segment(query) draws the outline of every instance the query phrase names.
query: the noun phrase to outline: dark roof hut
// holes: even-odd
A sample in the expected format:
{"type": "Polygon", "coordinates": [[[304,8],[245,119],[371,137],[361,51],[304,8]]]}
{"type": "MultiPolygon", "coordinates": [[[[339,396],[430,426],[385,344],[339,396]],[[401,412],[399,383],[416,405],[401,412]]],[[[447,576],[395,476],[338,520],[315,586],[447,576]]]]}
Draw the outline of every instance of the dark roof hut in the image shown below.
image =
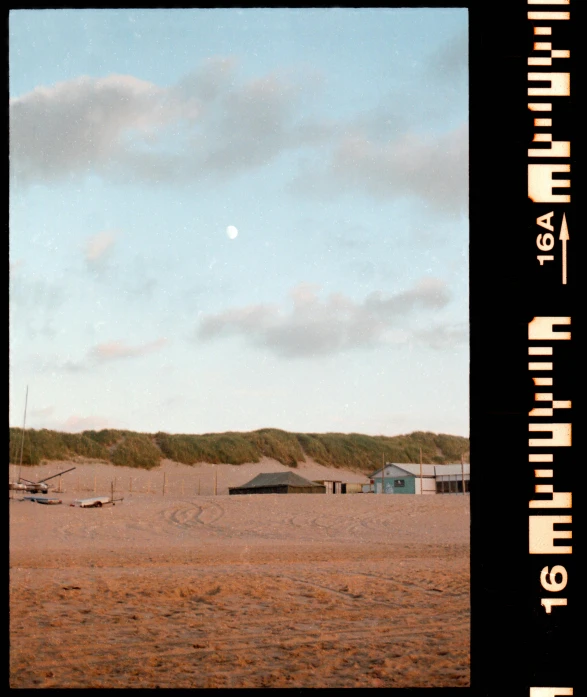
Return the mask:
{"type": "Polygon", "coordinates": [[[233,487],[229,488],[229,495],[248,494],[315,493],[325,493],[326,489],[325,486],[306,479],[295,473],[286,471],[287,472],[265,473],[261,473],[245,484],[239,487],[233,487]]]}

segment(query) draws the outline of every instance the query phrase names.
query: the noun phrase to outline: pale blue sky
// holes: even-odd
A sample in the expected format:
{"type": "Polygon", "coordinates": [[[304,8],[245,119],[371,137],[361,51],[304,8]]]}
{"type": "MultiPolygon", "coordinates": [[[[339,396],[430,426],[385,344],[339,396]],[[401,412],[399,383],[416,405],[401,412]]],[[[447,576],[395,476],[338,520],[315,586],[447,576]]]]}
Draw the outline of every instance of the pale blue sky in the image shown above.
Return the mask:
{"type": "Polygon", "coordinates": [[[325,9],[133,10],[35,10],[10,12],[10,424],[22,424],[25,389],[29,384],[28,426],[72,431],[108,427],[150,432],[198,433],[273,427],[306,432],[335,431],[393,435],[422,429],[468,436],[468,172],[467,11],[463,9],[325,9]],[[228,224],[239,229],[235,240],[225,234],[228,224]]]}

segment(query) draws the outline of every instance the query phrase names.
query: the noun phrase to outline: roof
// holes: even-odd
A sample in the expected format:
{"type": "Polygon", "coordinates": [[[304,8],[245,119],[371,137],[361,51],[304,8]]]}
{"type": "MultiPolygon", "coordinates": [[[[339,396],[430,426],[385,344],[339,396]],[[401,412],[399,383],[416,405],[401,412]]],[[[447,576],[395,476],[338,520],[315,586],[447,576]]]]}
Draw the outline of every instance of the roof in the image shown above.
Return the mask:
{"type": "MultiPolygon", "coordinates": [[[[407,463],[403,464],[389,463],[413,475],[418,476],[420,475],[420,465],[418,464],[407,463]]],[[[427,464],[422,464],[422,476],[435,476],[435,465],[427,464]]]]}
{"type": "MultiPolygon", "coordinates": [[[[410,474],[418,476],[420,475],[420,466],[423,476],[435,477],[435,465],[429,464],[421,464],[423,465],[408,463],[397,463],[387,462],[385,466],[387,468],[392,466],[400,469],[410,474]]],[[[380,468],[371,474],[370,478],[380,477],[383,468],[380,468]]]]}
{"type": "Polygon", "coordinates": [[[259,474],[247,483],[233,488],[236,489],[273,487],[278,486],[312,487],[317,486],[316,482],[308,480],[293,472],[287,471],[285,472],[263,473],[259,474]]]}
{"type": "Polygon", "coordinates": [[[462,465],[459,462],[458,464],[454,464],[436,465],[436,475],[453,475],[455,474],[460,475],[464,470],[464,474],[470,474],[470,465],[466,463],[462,465]]]}
{"type": "MultiPolygon", "coordinates": [[[[420,470],[423,476],[435,477],[441,475],[447,475],[462,474],[463,470],[465,474],[470,474],[470,464],[466,463],[462,465],[460,463],[456,464],[435,465],[433,464],[395,463],[388,462],[385,467],[393,466],[403,470],[408,473],[416,476],[420,476],[420,470]]],[[[380,477],[383,468],[380,468],[369,476],[371,478],[380,477]]]]}

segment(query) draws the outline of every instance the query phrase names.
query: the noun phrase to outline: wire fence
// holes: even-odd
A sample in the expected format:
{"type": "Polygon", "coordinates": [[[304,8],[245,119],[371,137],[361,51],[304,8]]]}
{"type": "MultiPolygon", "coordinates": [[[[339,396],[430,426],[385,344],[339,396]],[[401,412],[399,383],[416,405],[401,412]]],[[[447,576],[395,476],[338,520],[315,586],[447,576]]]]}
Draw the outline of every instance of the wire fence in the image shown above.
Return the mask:
{"type": "MultiPolygon", "coordinates": [[[[111,492],[112,486],[117,494],[122,495],[129,493],[177,497],[223,495],[228,494],[228,484],[217,470],[203,472],[199,475],[193,475],[188,478],[179,475],[175,476],[165,472],[159,472],[150,474],[142,473],[136,476],[128,475],[117,475],[113,477],[104,472],[92,474],[85,471],[81,476],[74,471],[52,478],[47,484],[51,493],[87,494],[104,495],[111,492]]],[[[59,475],[59,469],[51,470],[30,467],[22,470],[20,476],[32,482],[37,482],[54,475],[59,475]]],[[[10,481],[15,483],[19,478],[18,466],[11,466],[10,481]]]]}

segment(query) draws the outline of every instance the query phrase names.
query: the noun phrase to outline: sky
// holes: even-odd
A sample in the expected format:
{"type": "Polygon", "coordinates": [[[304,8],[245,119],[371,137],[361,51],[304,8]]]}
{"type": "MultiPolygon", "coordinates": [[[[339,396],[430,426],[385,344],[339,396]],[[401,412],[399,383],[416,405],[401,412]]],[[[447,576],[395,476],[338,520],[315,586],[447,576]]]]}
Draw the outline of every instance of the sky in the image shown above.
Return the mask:
{"type": "Polygon", "coordinates": [[[23,426],[27,385],[26,426],[71,432],[117,428],[150,433],[209,433],[273,427],[296,432],[331,432],[394,436],[418,430],[469,436],[468,216],[468,20],[466,8],[13,10],[9,16],[10,163],[9,224],[10,285],[9,318],[10,426],[23,426]]]}

